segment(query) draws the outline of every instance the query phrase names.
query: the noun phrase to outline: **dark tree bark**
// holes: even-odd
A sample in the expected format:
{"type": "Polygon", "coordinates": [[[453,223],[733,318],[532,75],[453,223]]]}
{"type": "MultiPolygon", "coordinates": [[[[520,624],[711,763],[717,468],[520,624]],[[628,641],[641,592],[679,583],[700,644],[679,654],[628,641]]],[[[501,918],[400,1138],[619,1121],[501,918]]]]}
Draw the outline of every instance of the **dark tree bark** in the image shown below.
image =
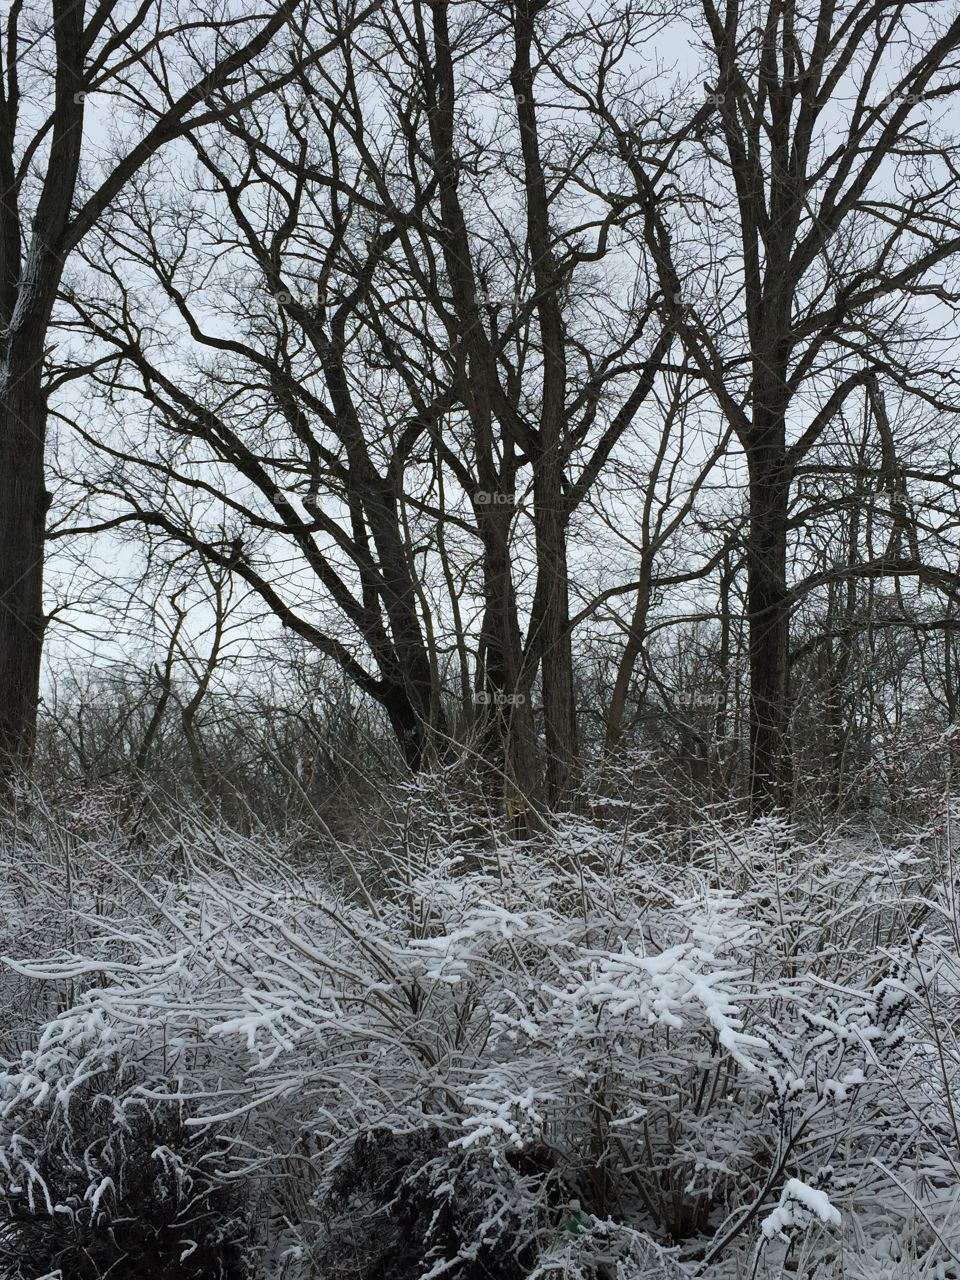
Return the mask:
{"type": "Polygon", "coordinates": [[[514,59],[510,79],[515,98],[525,179],[527,238],[535,286],[542,352],[542,392],[537,437],[532,456],[537,572],[534,647],[540,658],[546,763],[546,796],[549,804],[558,806],[573,780],[577,751],[577,729],[569,614],[569,576],[567,550],[568,510],[564,495],[567,373],[567,342],[560,297],[563,282],[551,240],[546,179],[541,154],[532,59],[535,16],[545,7],[540,0],[520,0],[514,11],[514,59]]]}
{"type": "Polygon", "coordinates": [[[19,101],[17,70],[17,24],[20,6],[14,5],[7,14],[6,77],[0,79],[3,94],[0,139],[3,178],[12,178],[0,205],[3,281],[3,326],[0,338],[0,771],[25,764],[33,751],[45,619],[42,601],[44,526],[49,501],[44,476],[46,409],[42,367],[46,334],[62,269],[62,248],[73,202],[82,145],[84,4],[75,0],[53,0],[52,11],[56,67],[51,141],[48,163],[25,254],[21,254],[22,227],[16,198],[15,139],[19,101]]]}
{"type": "Polygon", "coordinates": [[[49,501],[44,478],[45,400],[39,374],[13,345],[9,344],[0,374],[0,763],[3,772],[19,768],[28,762],[34,747],[43,637],[46,623],[42,603],[43,560],[45,519],[49,501]]]}
{"type": "Polygon", "coordinates": [[[785,736],[789,715],[788,669],[790,606],[786,577],[789,486],[785,473],[782,425],[768,430],[768,438],[758,435],[748,448],[750,525],[747,546],[747,605],[749,624],[751,794],[756,811],[762,811],[771,803],[784,804],[790,791],[785,736]]]}

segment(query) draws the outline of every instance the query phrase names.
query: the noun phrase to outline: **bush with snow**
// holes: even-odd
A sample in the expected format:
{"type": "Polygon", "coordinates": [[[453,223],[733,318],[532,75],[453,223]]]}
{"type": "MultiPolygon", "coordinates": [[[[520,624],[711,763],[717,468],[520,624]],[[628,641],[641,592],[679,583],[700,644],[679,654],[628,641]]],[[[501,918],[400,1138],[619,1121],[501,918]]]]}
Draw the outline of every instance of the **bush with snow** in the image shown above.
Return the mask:
{"type": "MultiPolygon", "coordinates": [[[[431,818],[429,792],[418,792],[378,860],[375,891],[354,872],[371,863],[373,850],[337,850],[342,876],[292,870],[281,845],[196,824],[179,838],[182,874],[136,876],[101,918],[82,911],[81,945],[57,954],[8,956],[5,971],[37,986],[73,981],[75,997],[6,1068],[0,1146],[12,1230],[14,1187],[33,1186],[33,1230],[59,1225],[41,1153],[71,1128],[70,1098],[101,1077],[98,1095],[124,1110],[140,1089],[154,1116],[177,1116],[176,1169],[227,1196],[242,1177],[249,1192],[261,1274],[358,1280],[457,1277],[742,1277],[801,1273],[822,1280],[859,1275],[949,1276],[960,1251],[958,1106],[960,952],[950,815],[932,830],[883,845],[866,833],[806,837],[782,823],[704,819],[700,832],[569,818],[524,843],[509,842],[479,820],[457,826],[431,818]]],[[[102,1163],[78,1159],[70,1194],[106,1232],[131,1212],[105,1183],[102,1163]]],[[[98,857],[95,837],[78,857],[98,857]]]]}
{"type": "MultiPolygon", "coordinates": [[[[107,1058],[101,1068],[64,1077],[64,1058],[57,1056],[56,1082],[29,1075],[0,1078],[0,1110],[10,1135],[0,1158],[4,1177],[0,1195],[0,1273],[12,1280],[36,1280],[53,1275],[89,1280],[109,1275],[117,1280],[242,1280],[247,1275],[245,1210],[242,1192],[219,1175],[217,1143],[187,1126],[185,1108],[156,1100],[147,1084],[131,1081],[129,1065],[112,1069],[107,1058]]],[[[42,1062],[51,1049],[45,1044],[38,1055],[42,1062]]]]}

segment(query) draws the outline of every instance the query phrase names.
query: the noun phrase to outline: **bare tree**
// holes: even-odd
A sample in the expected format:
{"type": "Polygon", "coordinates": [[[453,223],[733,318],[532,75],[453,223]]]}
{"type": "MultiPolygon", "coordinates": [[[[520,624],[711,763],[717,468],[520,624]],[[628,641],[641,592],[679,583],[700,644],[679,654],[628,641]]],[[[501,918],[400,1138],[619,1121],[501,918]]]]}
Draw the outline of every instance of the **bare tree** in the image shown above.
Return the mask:
{"type": "MultiPolygon", "coordinates": [[[[102,451],[113,471],[100,496],[246,579],[285,623],[330,655],[365,692],[387,706],[410,765],[419,768],[427,742],[447,736],[443,701],[473,689],[471,713],[487,727],[484,751],[516,797],[535,797],[540,789],[532,698],[537,677],[543,705],[545,795],[555,804],[568,788],[577,751],[567,545],[568,526],[639,414],[667,360],[672,339],[650,306],[641,242],[621,201],[607,197],[595,170],[609,166],[587,118],[556,106],[535,110],[544,63],[533,64],[536,14],[520,7],[501,16],[463,5],[456,39],[445,7],[398,4],[382,10],[327,57],[310,59],[293,92],[192,137],[197,166],[183,177],[195,192],[188,215],[178,190],[174,231],[161,180],[126,200],[87,257],[103,288],[76,288],[70,299],[83,329],[103,343],[94,362],[82,359],[70,374],[89,374],[118,405],[135,390],[149,427],[161,426],[177,444],[151,456],[120,438],[102,451]],[[189,384],[173,370],[129,280],[145,269],[180,315],[187,345],[208,361],[189,384]],[[281,540],[349,628],[319,625],[313,603],[295,603],[271,568],[270,537],[281,540]],[[174,514],[165,496],[172,485],[218,507],[205,531],[174,514]],[[474,665],[441,689],[436,647],[447,639],[474,665]],[[470,590],[451,589],[451,535],[463,543],[470,590]],[[450,612],[430,602],[431,572],[445,575],[450,612]],[[233,247],[221,266],[207,267],[227,219],[233,247]],[[468,112],[495,111],[488,136],[475,137],[468,112]],[[350,637],[358,637],[376,669],[365,666],[350,637]],[[529,587],[516,579],[521,564],[530,564],[529,587]]],[[[629,10],[618,22],[624,44],[632,32],[629,10]]],[[[588,59],[580,74],[602,74],[588,59]]],[[[566,91],[549,77],[550,95],[566,91]]]]}
{"type": "Polygon", "coordinates": [[[682,93],[638,122],[635,99],[621,88],[591,99],[591,108],[607,127],[645,211],[647,244],[658,271],[665,312],[743,450],[749,501],[747,560],[750,651],[752,790],[757,808],[788,798],[789,786],[785,732],[789,717],[789,621],[793,599],[788,584],[789,509],[798,467],[812,461],[849,397],[879,377],[919,398],[952,407],[952,369],[938,358],[935,332],[926,328],[926,357],[919,359],[921,312],[915,301],[936,296],[949,316],[955,297],[950,281],[960,246],[954,142],[930,113],[955,91],[960,19],[944,20],[917,5],[891,10],[870,0],[807,5],[806,0],[768,0],[761,14],[704,0],[699,11],[709,47],[705,103],[699,107],[682,93]],[[678,123],[693,111],[697,120],[696,140],[678,141],[678,123]],[[833,97],[842,83],[853,98],[848,110],[838,114],[833,97]]]}
{"type": "Polygon", "coordinates": [[[152,155],[197,127],[254,102],[297,75],[298,58],[280,38],[287,28],[295,31],[301,0],[272,0],[256,13],[242,6],[187,15],[165,0],[106,0],[91,6],[83,0],[15,0],[6,7],[0,32],[0,178],[5,196],[0,204],[0,624],[0,756],[7,764],[27,761],[32,749],[45,618],[42,601],[43,541],[49,498],[44,479],[48,387],[43,376],[48,332],[65,264],[111,203],[152,155]],[[239,73],[256,65],[262,68],[235,94],[239,73]],[[97,134],[117,134],[104,149],[97,134]]]}

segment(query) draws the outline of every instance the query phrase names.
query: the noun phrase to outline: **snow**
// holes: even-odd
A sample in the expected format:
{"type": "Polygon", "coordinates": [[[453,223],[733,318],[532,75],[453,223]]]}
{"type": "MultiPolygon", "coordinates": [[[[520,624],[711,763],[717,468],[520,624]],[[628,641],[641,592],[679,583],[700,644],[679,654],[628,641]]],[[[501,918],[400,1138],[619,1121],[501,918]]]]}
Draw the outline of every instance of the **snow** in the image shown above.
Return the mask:
{"type": "Polygon", "coordinates": [[[789,1240],[789,1234],[793,1229],[806,1227],[814,1219],[826,1226],[837,1228],[841,1227],[841,1216],[824,1192],[796,1178],[791,1178],[785,1183],[781,1196],[781,1201],[774,1211],[764,1218],[761,1225],[761,1234],[767,1241],[779,1236],[789,1240]]]}
{"type": "MultiPolygon", "coordinates": [[[[48,1214],[113,1214],[122,1180],[108,1164],[85,1164],[76,1198],[60,1194],[43,1158],[44,1133],[75,1131],[92,1096],[102,1096],[109,1132],[123,1131],[144,1106],[182,1110],[184,1130],[222,1142],[208,1155],[223,1181],[248,1180],[270,1207],[293,1169],[305,1174],[320,1210],[286,1226],[282,1249],[291,1264],[343,1246],[333,1190],[365,1141],[382,1171],[416,1158],[414,1189],[436,1219],[461,1211],[464,1257],[520,1228],[538,1244],[541,1274],[673,1275],[672,1219],[705,1222],[697,1248],[719,1251],[708,1280],[749,1273],[750,1254],[806,1232],[805,1246],[826,1258],[827,1232],[879,1259],[892,1232],[909,1258],[960,1244],[947,1086],[960,1077],[950,1032],[960,981],[945,904],[921,862],[882,858],[877,870],[826,839],[819,853],[805,843],[793,881],[784,870],[785,828],[777,827],[777,863],[768,875],[757,864],[769,829],[726,833],[725,887],[716,888],[717,840],[703,851],[712,873],[653,854],[649,831],[630,844],[617,831],[606,858],[600,828],[585,838],[580,818],[552,849],[512,847],[506,877],[471,850],[410,862],[368,902],[316,878],[279,888],[269,869],[285,862],[276,848],[258,871],[255,848],[245,843],[225,871],[211,867],[171,885],[152,884],[150,909],[120,904],[117,919],[85,920],[75,955],[63,950],[64,918],[50,917],[50,948],[0,968],[0,984],[37,993],[38,1015],[19,1054],[0,1064],[0,1184],[5,1194],[48,1214]],[[930,943],[895,930],[904,903],[933,902],[930,943]],[[617,1211],[590,1203],[592,1161],[599,1150],[617,1187],[617,1211]],[[821,937],[837,900],[852,904],[827,951],[821,937]],[[576,1231],[563,1229],[557,1197],[582,1204],[576,1231]],[[786,925],[763,915],[774,874],[786,925]],[[922,987],[936,954],[936,985],[929,1008],[922,987]]],[[[158,1174],[185,1185],[199,1170],[165,1139],[149,1155],[158,1174]]],[[[453,1263],[432,1255],[423,1272],[453,1263]]]]}

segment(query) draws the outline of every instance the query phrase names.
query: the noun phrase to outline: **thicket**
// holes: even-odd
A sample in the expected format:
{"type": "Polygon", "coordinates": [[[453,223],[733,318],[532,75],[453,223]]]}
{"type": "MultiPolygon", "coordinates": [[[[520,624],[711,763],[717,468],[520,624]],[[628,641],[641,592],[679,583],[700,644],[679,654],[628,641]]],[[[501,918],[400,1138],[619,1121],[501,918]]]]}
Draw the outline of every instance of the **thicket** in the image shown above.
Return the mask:
{"type": "Polygon", "coordinates": [[[385,790],[377,822],[354,843],[318,828],[243,831],[150,794],[100,790],[58,805],[26,793],[3,832],[2,1016],[5,1068],[0,1081],[3,1275],[237,1275],[409,1280],[439,1277],[802,1277],[888,1280],[958,1274],[960,930],[955,804],[941,797],[922,822],[851,820],[818,830],[774,818],[751,821],[729,806],[701,807],[692,825],[658,797],[554,817],[523,841],[439,773],[385,790]]]}

